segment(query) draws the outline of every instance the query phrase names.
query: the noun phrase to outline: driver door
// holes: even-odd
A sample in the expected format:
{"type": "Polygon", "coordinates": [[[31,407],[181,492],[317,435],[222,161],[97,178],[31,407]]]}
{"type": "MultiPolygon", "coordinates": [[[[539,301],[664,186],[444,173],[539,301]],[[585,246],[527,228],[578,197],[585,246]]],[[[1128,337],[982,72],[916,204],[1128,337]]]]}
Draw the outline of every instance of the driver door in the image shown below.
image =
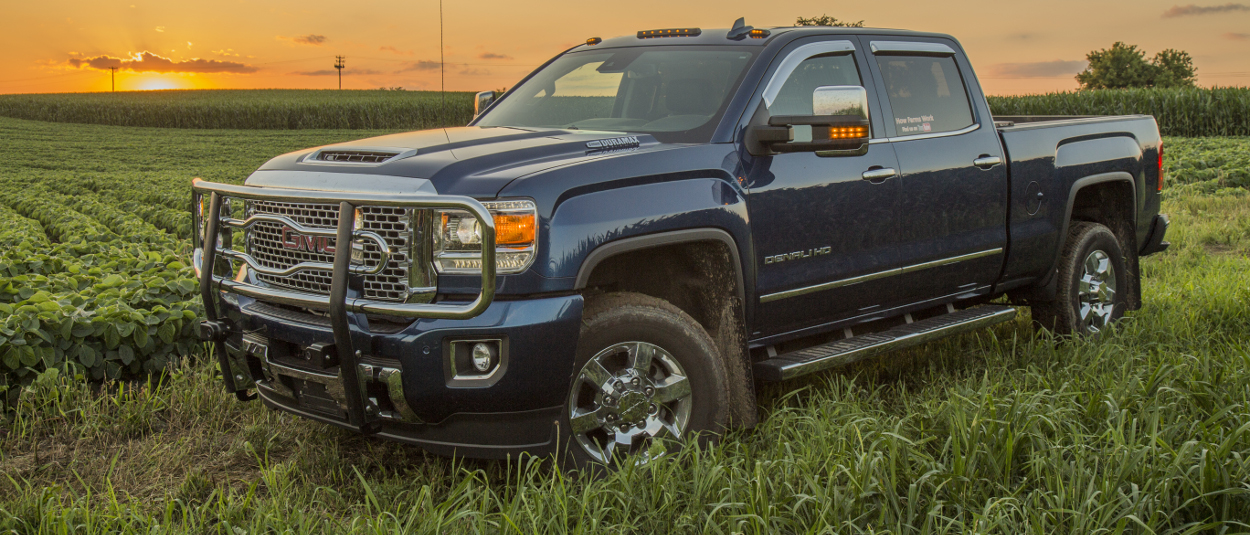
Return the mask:
{"type": "MultiPolygon", "coordinates": [[[[899,266],[897,217],[896,206],[899,200],[898,161],[890,143],[870,143],[865,153],[852,155],[807,152],[754,156],[741,150],[753,234],[758,292],[760,296],[752,336],[757,338],[796,332],[834,321],[874,314],[896,303],[900,296],[888,274],[899,266]]],[[[788,53],[783,52],[758,104],[767,110],[754,110],[752,125],[763,117],[813,115],[813,92],[818,86],[865,86],[869,99],[872,138],[885,138],[871,77],[867,74],[865,59],[850,41],[810,40],[797,42],[788,53]]],[[[811,127],[794,126],[794,142],[811,141],[811,127]]]]}

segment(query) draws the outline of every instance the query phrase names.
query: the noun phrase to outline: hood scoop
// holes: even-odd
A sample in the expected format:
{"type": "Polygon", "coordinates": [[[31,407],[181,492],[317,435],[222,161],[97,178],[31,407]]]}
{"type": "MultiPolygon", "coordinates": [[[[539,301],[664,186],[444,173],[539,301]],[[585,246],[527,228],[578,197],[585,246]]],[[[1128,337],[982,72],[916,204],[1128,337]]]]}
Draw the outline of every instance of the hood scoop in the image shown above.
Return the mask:
{"type": "Polygon", "coordinates": [[[306,160],[318,162],[376,164],[387,162],[401,155],[401,151],[369,150],[335,149],[326,149],[317,152],[306,160]]]}

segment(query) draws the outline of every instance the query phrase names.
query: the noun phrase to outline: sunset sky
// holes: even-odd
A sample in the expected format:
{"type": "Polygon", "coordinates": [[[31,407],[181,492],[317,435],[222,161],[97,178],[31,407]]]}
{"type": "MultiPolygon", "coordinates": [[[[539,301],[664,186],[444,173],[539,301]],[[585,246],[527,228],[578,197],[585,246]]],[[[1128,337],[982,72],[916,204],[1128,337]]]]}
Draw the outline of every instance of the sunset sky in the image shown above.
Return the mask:
{"type": "MultiPolygon", "coordinates": [[[[1150,55],[1169,47],[1187,51],[1194,57],[1201,86],[1250,85],[1250,1],[1202,0],[1196,4],[1171,0],[1055,0],[1047,2],[924,0],[855,2],[702,0],[445,1],[446,89],[478,91],[510,86],[548,58],[591,36],[611,37],[648,29],[679,27],[724,28],[743,15],[755,27],[792,25],[796,17],[826,14],[872,26],[950,33],[963,43],[989,94],[1013,94],[1075,89],[1073,75],[1084,67],[1085,53],[1122,41],[1138,45],[1150,55]]],[[[117,90],[217,88],[336,88],[334,56],[346,56],[343,88],[439,89],[439,5],[437,0],[379,1],[268,0],[166,1],[47,0],[40,2],[12,2],[4,8],[7,21],[0,42],[10,52],[0,77],[0,93],[109,91],[109,66],[117,66],[117,90]]]]}

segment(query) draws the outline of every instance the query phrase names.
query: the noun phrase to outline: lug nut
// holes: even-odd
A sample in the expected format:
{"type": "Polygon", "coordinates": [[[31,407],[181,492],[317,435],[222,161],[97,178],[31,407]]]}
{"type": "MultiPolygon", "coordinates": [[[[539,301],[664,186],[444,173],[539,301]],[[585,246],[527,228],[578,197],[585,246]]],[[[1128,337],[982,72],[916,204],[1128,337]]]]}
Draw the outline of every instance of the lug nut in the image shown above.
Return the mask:
{"type": "Polygon", "coordinates": [[[618,380],[613,385],[614,389],[619,390],[617,391],[623,390],[624,386],[622,382],[618,380]]]}
{"type": "Polygon", "coordinates": [[[634,386],[639,386],[640,384],[640,379],[636,377],[632,379],[631,384],[634,386]]]}
{"type": "Polygon", "coordinates": [[[658,406],[652,403],[649,407],[649,411],[648,412],[653,415],[657,413],[658,411],[658,406]]]}
{"type": "Polygon", "coordinates": [[[646,425],[646,424],[645,420],[641,420],[636,424],[639,429],[645,429],[646,425]]]}
{"type": "Polygon", "coordinates": [[[611,396],[606,396],[603,401],[607,404],[614,404],[615,399],[611,396]]]}
{"type": "Polygon", "coordinates": [[[654,393],[654,389],[650,387],[647,387],[644,391],[645,395],[648,396],[652,396],[654,393]]]}

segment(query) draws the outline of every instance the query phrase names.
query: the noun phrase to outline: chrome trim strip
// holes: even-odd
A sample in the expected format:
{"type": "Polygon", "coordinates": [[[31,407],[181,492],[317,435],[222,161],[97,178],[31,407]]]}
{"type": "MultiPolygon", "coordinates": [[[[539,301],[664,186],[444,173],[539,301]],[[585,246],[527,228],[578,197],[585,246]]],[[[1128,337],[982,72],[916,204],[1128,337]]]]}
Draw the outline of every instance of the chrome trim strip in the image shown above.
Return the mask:
{"type": "Polygon", "coordinates": [[[948,45],[937,43],[911,42],[898,41],[872,41],[870,45],[871,50],[874,54],[896,52],[911,52],[933,54],[955,55],[956,51],[948,45]]]}
{"type": "Polygon", "coordinates": [[[856,46],[850,41],[824,41],[802,45],[790,52],[780,64],[769,81],[763,94],[763,98],[767,107],[771,107],[774,100],[791,73],[805,60],[814,55],[843,52],[853,52],[856,46]]]}
{"type": "Polygon", "coordinates": [[[838,288],[893,276],[904,274],[990,256],[1003,253],[1002,247],[908,266],[907,266],[811,286],[778,292],[761,296],[760,302],[765,303],[821,291],[838,288]]]}
{"type": "Polygon", "coordinates": [[[901,272],[905,274],[932,268],[944,266],[961,262],[971,260],[997,255],[1003,252],[1002,247],[988,250],[927,262],[901,268],[901,272]]]}
{"type": "Polygon", "coordinates": [[[911,141],[947,137],[961,135],[969,133],[977,130],[982,126],[978,123],[960,130],[939,133],[921,134],[888,138],[877,138],[869,140],[869,144],[887,143],[911,141]]]}

